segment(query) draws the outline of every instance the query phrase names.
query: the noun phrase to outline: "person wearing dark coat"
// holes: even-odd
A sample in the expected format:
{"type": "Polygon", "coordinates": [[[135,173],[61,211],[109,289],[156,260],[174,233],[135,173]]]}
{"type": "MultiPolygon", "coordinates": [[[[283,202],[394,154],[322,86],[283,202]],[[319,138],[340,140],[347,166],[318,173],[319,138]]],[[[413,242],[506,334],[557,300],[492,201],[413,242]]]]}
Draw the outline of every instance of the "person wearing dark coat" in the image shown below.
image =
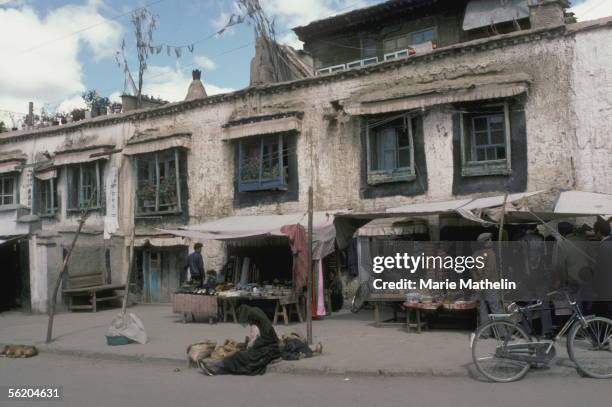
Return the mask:
{"type": "Polygon", "coordinates": [[[598,287],[599,310],[604,316],[612,318],[612,236],[610,223],[602,219],[598,219],[594,227],[597,238],[601,241],[597,250],[595,269],[595,287],[598,287]]]}
{"type": "Polygon", "coordinates": [[[205,272],[203,258],[201,253],[203,245],[200,243],[196,243],[194,246],[194,251],[187,257],[185,266],[185,270],[189,269],[190,274],[192,279],[196,282],[196,286],[201,287],[203,286],[205,278],[205,272]]]}
{"type": "Polygon", "coordinates": [[[199,366],[204,374],[211,376],[223,374],[242,375],[259,375],[265,373],[267,365],[271,362],[281,357],[279,346],[279,340],[271,322],[262,310],[258,308],[245,305],[241,305],[239,309],[239,322],[244,325],[246,324],[258,327],[259,335],[246,350],[240,351],[219,361],[207,362],[199,361],[199,366]]]}

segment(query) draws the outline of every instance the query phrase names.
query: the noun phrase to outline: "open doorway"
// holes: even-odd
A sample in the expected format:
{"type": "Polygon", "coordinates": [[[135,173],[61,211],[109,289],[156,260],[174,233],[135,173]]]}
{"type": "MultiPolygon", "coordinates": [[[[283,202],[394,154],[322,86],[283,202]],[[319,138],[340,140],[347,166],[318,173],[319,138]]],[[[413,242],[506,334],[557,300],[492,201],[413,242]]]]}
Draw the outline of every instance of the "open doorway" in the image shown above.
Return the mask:
{"type": "Polygon", "coordinates": [[[24,311],[30,311],[31,304],[30,299],[29,266],[29,252],[28,239],[25,237],[17,237],[19,238],[0,239],[0,264],[2,264],[2,282],[0,285],[0,312],[17,309],[24,311]]]}

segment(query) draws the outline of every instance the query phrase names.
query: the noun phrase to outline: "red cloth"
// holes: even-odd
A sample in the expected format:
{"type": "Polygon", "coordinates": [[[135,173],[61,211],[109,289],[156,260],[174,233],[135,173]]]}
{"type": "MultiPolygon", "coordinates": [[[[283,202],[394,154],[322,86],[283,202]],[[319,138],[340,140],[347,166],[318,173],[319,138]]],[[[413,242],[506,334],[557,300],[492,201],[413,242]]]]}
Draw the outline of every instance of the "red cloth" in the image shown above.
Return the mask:
{"type": "Polygon", "coordinates": [[[293,270],[293,288],[295,293],[302,293],[307,284],[308,263],[307,254],[308,242],[306,230],[303,226],[299,224],[287,225],[281,227],[280,231],[288,237],[291,249],[294,257],[293,270]]]}

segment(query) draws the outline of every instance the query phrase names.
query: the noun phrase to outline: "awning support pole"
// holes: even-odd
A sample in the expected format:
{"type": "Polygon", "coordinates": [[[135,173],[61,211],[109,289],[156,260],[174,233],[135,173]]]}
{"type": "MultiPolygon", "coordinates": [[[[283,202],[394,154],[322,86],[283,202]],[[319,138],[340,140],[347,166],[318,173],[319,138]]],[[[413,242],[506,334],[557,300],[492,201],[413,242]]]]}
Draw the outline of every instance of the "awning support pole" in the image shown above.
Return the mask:
{"type": "Polygon", "coordinates": [[[313,188],[311,184],[308,191],[308,234],[307,232],[308,240],[307,263],[308,264],[307,283],[306,315],[307,327],[307,340],[309,345],[312,345],[313,341],[312,332],[312,281],[313,281],[312,277],[313,269],[312,265],[313,231],[313,188]]]}

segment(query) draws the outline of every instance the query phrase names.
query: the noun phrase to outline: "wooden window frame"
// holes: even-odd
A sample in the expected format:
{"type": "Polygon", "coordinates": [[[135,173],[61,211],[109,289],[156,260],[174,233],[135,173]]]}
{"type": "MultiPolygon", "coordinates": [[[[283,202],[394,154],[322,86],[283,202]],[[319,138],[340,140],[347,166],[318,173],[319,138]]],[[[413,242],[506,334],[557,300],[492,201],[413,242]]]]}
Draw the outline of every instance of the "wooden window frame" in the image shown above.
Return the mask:
{"type": "Polygon", "coordinates": [[[462,168],[462,176],[466,177],[477,176],[500,175],[510,175],[512,171],[511,166],[511,138],[510,109],[508,100],[501,103],[486,104],[480,106],[472,112],[461,112],[460,124],[462,168]],[[494,115],[498,115],[503,111],[504,122],[505,158],[494,160],[486,160],[480,161],[472,160],[476,153],[475,140],[475,135],[473,121],[474,117],[489,117],[494,115]],[[480,109],[498,109],[498,112],[493,113],[479,112],[480,109]],[[471,129],[468,133],[465,123],[467,118],[472,121],[471,129]],[[471,139],[468,144],[467,138],[471,139]]]}
{"type": "Polygon", "coordinates": [[[15,205],[18,203],[18,197],[17,193],[18,189],[17,187],[18,181],[18,176],[13,174],[0,175],[0,207],[5,207],[15,205]],[[12,183],[12,192],[10,193],[4,191],[4,182],[11,179],[12,183]],[[5,203],[5,198],[7,198],[10,197],[11,201],[10,203],[5,203]]]}
{"type": "Polygon", "coordinates": [[[57,190],[58,181],[56,177],[44,180],[36,180],[34,188],[35,189],[36,205],[36,213],[41,217],[55,217],[59,211],[59,196],[57,190]],[[43,188],[48,188],[50,205],[48,207],[43,197],[43,188]]]}
{"type": "Polygon", "coordinates": [[[84,192],[84,186],[83,179],[84,169],[90,166],[94,166],[95,178],[90,188],[95,188],[96,195],[93,206],[89,209],[93,211],[102,209],[102,176],[103,170],[100,164],[100,159],[93,162],[74,164],[67,166],[67,175],[66,179],[67,183],[68,199],[68,212],[75,212],[83,210],[89,205],[90,197],[85,197],[84,192]],[[75,180],[74,174],[78,169],[78,173],[75,180]],[[76,193],[76,202],[73,202],[76,193]]]}
{"type": "Polygon", "coordinates": [[[168,151],[166,150],[143,154],[134,156],[134,172],[137,185],[140,183],[140,175],[139,170],[141,161],[145,160],[150,163],[152,162],[155,172],[155,197],[154,210],[150,211],[144,211],[141,205],[141,199],[138,195],[137,187],[134,192],[135,200],[135,213],[137,217],[144,217],[154,215],[174,215],[182,213],[182,198],[180,172],[180,167],[181,163],[179,149],[175,147],[172,151],[174,159],[174,177],[176,185],[176,202],[175,209],[165,210],[160,210],[160,154],[168,151]]]}
{"type": "MultiPolygon", "coordinates": [[[[413,181],[416,180],[414,145],[414,137],[412,125],[413,116],[407,113],[396,115],[388,116],[383,119],[383,123],[378,122],[372,123],[372,118],[366,118],[366,152],[367,180],[368,184],[372,185],[384,183],[413,181]],[[399,147],[396,134],[396,167],[391,170],[372,169],[373,162],[372,157],[374,147],[372,143],[373,136],[372,131],[379,127],[383,127],[399,119],[403,119],[405,129],[407,130],[409,142],[409,146],[405,147],[399,147]],[[399,167],[399,158],[400,150],[409,149],[410,159],[410,167],[399,167]]],[[[379,150],[378,139],[376,139],[376,149],[379,150]]]]}
{"type": "Polygon", "coordinates": [[[278,160],[279,176],[272,178],[263,178],[264,159],[263,155],[264,149],[264,142],[275,135],[267,135],[255,136],[259,141],[259,175],[257,179],[247,180],[242,180],[244,158],[244,142],[253,142],[253,138],[242,139],[238,140],[238,175],[237,183],[239,192],[246,192],[270,190],[288,190],[288,179],[291,174],[285,174],[285,166],[289,163],[285,163],[285,148],[287,144],[285,138],[285,133],[278,133],[277,137],[278,153],[278,160]]]}

